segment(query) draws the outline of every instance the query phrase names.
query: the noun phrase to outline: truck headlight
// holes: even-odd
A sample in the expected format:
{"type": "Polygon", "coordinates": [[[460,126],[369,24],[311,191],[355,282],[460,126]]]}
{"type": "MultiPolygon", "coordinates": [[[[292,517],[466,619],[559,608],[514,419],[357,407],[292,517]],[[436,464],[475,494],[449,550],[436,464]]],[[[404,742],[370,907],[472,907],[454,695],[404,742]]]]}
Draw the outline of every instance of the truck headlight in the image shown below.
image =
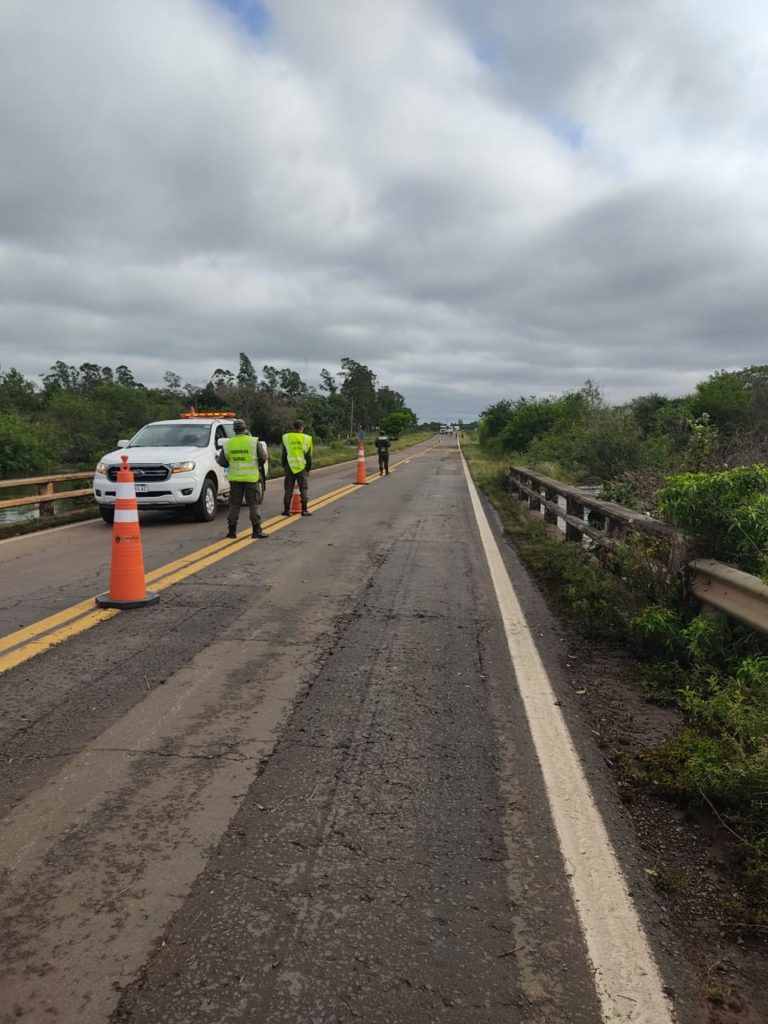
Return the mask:
{"type": "Polygon", "coordinates": [[[95,472],[97,475],[101,475],[106,476],[108,469],[107,465],[103,462],[99,462],[96,467],[95,472]]]}
{"type": "Polygon", "coordinates": [[[196,463],[193,461],[186,461],[171,464],[170,466],[172,474],[176,474],[194,471],[196,463]]]}

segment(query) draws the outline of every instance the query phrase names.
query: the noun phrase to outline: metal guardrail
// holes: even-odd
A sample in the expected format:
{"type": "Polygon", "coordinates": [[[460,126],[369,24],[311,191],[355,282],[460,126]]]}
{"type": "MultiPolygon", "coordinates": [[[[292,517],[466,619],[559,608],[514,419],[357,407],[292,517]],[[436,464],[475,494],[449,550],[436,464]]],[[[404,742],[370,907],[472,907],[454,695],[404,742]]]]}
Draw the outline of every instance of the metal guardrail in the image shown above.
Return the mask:
{"type": "Polygon", "coordinates": [[[601,501],[575,487],[554,480],[523,467],[511,466],[510,484],[528,504],[530,509],[542,513],[544,520],[555,525],[560,519],[564,524],[565,540],[580,541],[585,537],[609,551],[634,531],[667,541],[669,545],[669,558],[665,570],[671,575],[688,570],[690,591],[702,603],[761,632],[768,634],[768,585],[758,578],[719,561],[708,559],[687,560],[688,541],[684,533],[671,525],[615,503],[601,501]],[[591,523],[586,520],[587,510],[592,510],[591,523]],[[564,507],[558,499],[564,499],[564,507]]]}
{"type": "Polygon", "coordinates": [[[763,633],[768,633],[768,585],[758,578],[726,564],[711,559],[698,559],[688,563],[692,573],[691,591],[701,601],[723,613],[744,623],[763,633]]]}
{"type": "Polygon", "coordinates": [[[31,478],[12,480],[0,480],[0,489],[18,488],[37,486],[37,494],[0,500],[0,509],[39,504],[39,513],[41,517],[54,515],[54,502],[79,497],[92,495],[92,488],[68,491],[55,491],[54,486],[56,482],[93,479],[93,471],[43,476],[31,478]]]}

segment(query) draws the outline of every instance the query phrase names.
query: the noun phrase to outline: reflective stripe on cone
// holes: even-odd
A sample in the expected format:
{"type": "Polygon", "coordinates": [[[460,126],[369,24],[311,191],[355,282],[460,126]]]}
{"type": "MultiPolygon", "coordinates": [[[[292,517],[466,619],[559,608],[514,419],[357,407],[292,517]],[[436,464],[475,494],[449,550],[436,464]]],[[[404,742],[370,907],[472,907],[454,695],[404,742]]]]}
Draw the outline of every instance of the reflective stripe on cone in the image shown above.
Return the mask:
{"type": "Polygon", "coordinates": [[[295,482],[289,511],[293,514],[299,514],[302,510],[301,497],[298,482],[295,482]]]}
{"type": "Polygon", "coordinates": [[[364,446],[361,442],[358,449],[357,468],[355,484],[367,484],[366,475],[365,457],[364,446]]]}
{"type": "Polygon", "coordinates": [[[121,455],[122,464],[118,473],[114,519],[109,592],[95,597],[96,604],[105,608],[134,608],[156,603],[159,599],[159,595],[147,591],[144,577],[143,556],[133,473],[129,468],[127,455],[121,455]]]}

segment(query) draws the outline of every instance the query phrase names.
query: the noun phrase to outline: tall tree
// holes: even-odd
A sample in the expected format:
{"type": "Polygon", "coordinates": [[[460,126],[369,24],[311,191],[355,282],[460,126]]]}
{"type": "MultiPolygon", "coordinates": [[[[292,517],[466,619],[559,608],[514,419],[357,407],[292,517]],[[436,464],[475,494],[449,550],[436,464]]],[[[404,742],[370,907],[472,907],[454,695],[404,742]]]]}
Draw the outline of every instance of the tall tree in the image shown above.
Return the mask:
{"type": "Polygon", "coordinates": [[[378,407],[379,417],[384,416],[402,409],[405,407],[405,400],[403,395],[386,386],[379,388],[376,395],[378,407]]]}
{"type": "Polygon", "coordinates": [[[223,388],[231,388],[235,386],[236,380],[234,373],[230,370],[226,370],[218,367],[211,376],[210,383],[214,389],[219,390],[223,388]]]}
{"type": "Polygon", "coordinates": [[[276,367],[269,365],[264,365],[262,369],[262,379],[261,388],[269,394],[274,395],[278,393],[279,389],[279,372],[276,367]]]}
{"type": "Polygon", "coordinates": [[[138,386],[130,369],[126,365],[122,364],[115,368],[115,379],[118,384],[128,387],[134,387],[138,386]]]}
{"type": "Polygon", "coordinates": [[[166,371],[163,375],[163,379],[167,391],[174,395],[182,396],[184,393],[184,388],[182,378],[177,374],[172,371],[166,371]]]}
{"type": "Polygon", "coordinates": [[[746,425],[750,416],[752,400],[751,390],[739,373],[718,371],[705,381],[698,384],[691,400],[691,410],[694,417],[699,417],[703,414],[708,414],[714,426],[725,432],[732,432],[746,425]]]}
{"type": "Polygon", "coordinates": [[[307,394],[308,388],[297,372],[288,368],[278,370],[278,376],[281,393],[291,400],[296,400],[307,394]]]}
{"type": "Polygon", "coordinates": [[[102,369],[98,364],[87,362],[79,366],[79,385],[82,390],[89,390],[98,386],[105,381],[102,374],[102,369]]]}
{"type": "Polygon", "coordinates": [[[257,383],[257,374],[249,357],[244,353],[239,353],[239,367],[237,375],[237,383],[243,388],[255,388],[257,383]]]}
{"type": "Polygon", "coordinates": [[[343,357],[341,361],[342,370],[340,374],[342,378],[341,393],[350,403],[350,408],[353,421],[367,427],[374,426],[378,419],[378,408],[376,394],[376,375],[366,366],[348,357],[343,357]]]}
{"type": "Polygon", "coordinates": [[[40,402],[34,384],[23,376],[17,369],[13,367],[6,372],[0,374],[0,412],[8,412],[13,411],[23,414],[33,413],[39,406],[40,402]]]}
{"type": "Polygon", "coordinates": [[[62,390],[66,391],[76,389],[79,384],[79,374],[77,369],[73,366],[66,364],[62,360],[57,360],[47,374],[43,375],[43,380],[44,390],[48,393],[62,390]]]}
{"type": "Polygon", "coordinates": [[[327,369],[323,368],[320,372],[321,383],[320,388],[327,393],[330,398],[338,393],[338,387],[333,378],[333,375],[327,369]]]}

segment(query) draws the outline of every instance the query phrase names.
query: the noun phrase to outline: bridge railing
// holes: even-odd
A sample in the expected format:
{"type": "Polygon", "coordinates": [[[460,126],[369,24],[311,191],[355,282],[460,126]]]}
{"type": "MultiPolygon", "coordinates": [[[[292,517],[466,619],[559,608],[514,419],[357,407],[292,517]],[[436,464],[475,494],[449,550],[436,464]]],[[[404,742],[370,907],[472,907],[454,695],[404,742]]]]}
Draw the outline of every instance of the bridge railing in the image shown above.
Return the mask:
{"type": "Polygon", "coordinates": [[[0,480],[0,495],[3,489],[37,487],[37,494],[18,496],[0,500],[0,510],[8,508],[38,504],[40,517],[53,517],[55,513],[54,502],[92,495],[92,488],[63,491],[56,491],[55,486],[57,482],[93,479],[93,471],[59,474],[12,480],[0,480]]]}
{"type": "Polygon", "coordinates": [[[625,540],[631,532],[639,532],[667,542],[669,552],[668,571],[673,574],[681,569],[687,552],[688,542],[684,533],[675,527],[637,511],[615,503],[601,500],[572,485],[565,484],[523,467],[511,466],[510,471],[510,485],[528,505],[531,510],[541,512],[545,521],[558,526],[568,541],[581,541],[586,537],[608,552],[625,540]]]}
{"type": "Polygon", "coordinates": [[[510,470],[510,486],[528,505],[529,509],[542,515],[545,521],[558,526],[567,541],[582,541],[585,537],[608,552],[627,538],[631,532],[638,532],[665,541],[668,558],[663,570],[672,577],[686,570],[690,590],[699,601],[764,633],[768,633],[768,585],[758,578],[726,564],[710,559],[689,559],[690,542],[684,533],[671,525],[615,503],[603,501],[576,487],[552,479],[524,467],[512,466],[510,470]]]}

